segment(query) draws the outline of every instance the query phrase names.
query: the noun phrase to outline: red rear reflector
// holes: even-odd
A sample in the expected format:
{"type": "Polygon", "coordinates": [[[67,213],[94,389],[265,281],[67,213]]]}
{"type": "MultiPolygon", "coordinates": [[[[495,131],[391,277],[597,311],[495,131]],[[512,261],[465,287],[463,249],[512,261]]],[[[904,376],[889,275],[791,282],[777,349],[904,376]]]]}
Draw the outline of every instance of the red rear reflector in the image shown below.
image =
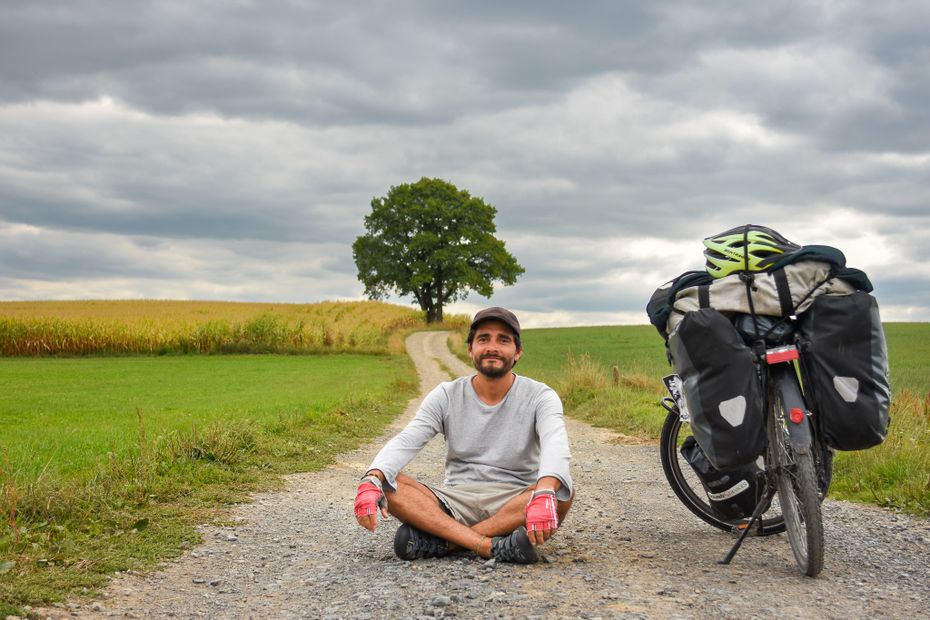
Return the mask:
{"type": "Polygon", "coordinates": [[[796,424],[800,424],[804,419],[804,412],[799,408],[796,407],[791,409],[790,414],[790,420],[796,424]]]}
{"type": "Polygon", "coordinates": [[[795,345],[767,350],[766,353],[766,361],[769,365],[789,361],[796,360],[800,357],[798,351],[795,345]]]}

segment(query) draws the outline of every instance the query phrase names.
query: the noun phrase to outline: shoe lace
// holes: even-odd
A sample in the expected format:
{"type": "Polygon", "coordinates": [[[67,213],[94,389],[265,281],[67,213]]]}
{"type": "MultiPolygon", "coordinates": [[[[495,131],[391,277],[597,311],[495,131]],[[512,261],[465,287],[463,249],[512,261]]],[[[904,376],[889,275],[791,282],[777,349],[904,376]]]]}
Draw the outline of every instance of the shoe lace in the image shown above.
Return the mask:
{"type": "Polygon", "coordinates": [[[428,533],[413,529],[408,544],[408,548],[416,557],[420,559],[432,557],[440,557],[446,553],[446,543],[441,539],[428,533]]]}
{"type": "Polygon", "coordinates": [[[518,532],[514,532],[507,536],[495,539],[493,547],[493,556],[502,561],[528,563],[534,558],[528,555],[518,539],[518,532]]]}

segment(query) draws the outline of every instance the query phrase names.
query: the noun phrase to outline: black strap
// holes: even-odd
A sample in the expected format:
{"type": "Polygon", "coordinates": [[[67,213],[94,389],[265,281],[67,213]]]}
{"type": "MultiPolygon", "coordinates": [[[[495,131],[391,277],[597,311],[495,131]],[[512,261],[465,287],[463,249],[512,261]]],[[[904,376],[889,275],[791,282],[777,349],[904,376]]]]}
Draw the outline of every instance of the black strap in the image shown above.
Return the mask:
{"type": "Polygon", "coordinates": [[[698,295],[699,307],[702,309],[710,307],[710,294],[709,285],[706,284],[698,286],[698,295]]]}
{"type": "Polygon", "coordinates": [[[794,310],[787,275],[784,269],[778,269],[772,273],[775,283],[780,305],[782,316],[789,316],[793,314],[794,310]]]}
{"type": "Polygon", "coordinates": [[[754,334],[758,336],[760,332],[758,318],[754,308],[753,295],[754,273],[746,271],[739,274],[741,280],[746,284],[746,292],[750,313],[753,323],[754,334]]]}

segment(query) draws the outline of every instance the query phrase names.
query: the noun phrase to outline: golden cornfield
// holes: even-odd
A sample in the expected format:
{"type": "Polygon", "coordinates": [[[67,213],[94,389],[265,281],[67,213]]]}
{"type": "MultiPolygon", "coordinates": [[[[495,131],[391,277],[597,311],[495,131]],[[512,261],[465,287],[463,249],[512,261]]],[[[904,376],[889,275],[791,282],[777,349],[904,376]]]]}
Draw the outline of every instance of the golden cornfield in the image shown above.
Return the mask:
{"type": "MultiPolygon", "coordinates": [[[[112,354],[221,353],[307,353],[324,352],[399,353],[403,351],[403,335],[412,328],[426,326],[423,313],[406,307],[374,301],[326,302],[307,304],[144,300],[94,300],[79,301],[0,302],[0,356],[21,356],[112,354]]],[[[452,316],[445,324],[455,326],[468,319],[452,316]]]]}

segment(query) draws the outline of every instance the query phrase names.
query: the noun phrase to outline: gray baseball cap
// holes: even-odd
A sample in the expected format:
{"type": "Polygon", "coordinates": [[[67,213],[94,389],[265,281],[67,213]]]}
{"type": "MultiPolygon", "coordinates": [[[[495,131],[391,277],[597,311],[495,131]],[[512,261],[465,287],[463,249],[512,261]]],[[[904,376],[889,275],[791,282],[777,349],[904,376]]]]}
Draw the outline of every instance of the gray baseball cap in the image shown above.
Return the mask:
{"type": "Polygon", "coordinates": [[[497,320],[509,326],[517,337],[520,337],[520,325],[518,320],[512,312],[502,307],[491,307],[482,310],[475,314],[470,327],[473,329],[483,322],[489,320],[497,320]]]}

